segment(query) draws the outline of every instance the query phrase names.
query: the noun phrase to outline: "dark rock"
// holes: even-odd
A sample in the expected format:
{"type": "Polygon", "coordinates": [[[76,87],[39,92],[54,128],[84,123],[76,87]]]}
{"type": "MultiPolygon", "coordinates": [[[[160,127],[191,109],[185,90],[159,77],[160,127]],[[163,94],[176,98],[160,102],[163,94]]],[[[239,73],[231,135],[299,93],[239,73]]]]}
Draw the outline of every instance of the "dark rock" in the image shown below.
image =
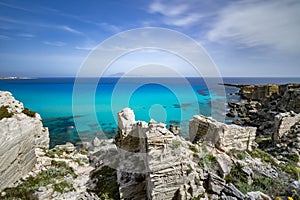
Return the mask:
{"type": "Polygon", "coordinates": [[[221,194],[221,192],[224,188],[225,184],[225,180],[218,176],[214,174],[210,173],[209,174],[209,178],[208,182],[209,186],[209,190],[210,190],[214,193],[221,194]]]}
{"type": "Polygon", "coordinates": [[[226,184],[223,190],[223,192],[227,195],[235,197],[238,199],[242,200],[245,199],[245,195],[238,190],[232,183],[228,183],[227,186],[226,184]]]}

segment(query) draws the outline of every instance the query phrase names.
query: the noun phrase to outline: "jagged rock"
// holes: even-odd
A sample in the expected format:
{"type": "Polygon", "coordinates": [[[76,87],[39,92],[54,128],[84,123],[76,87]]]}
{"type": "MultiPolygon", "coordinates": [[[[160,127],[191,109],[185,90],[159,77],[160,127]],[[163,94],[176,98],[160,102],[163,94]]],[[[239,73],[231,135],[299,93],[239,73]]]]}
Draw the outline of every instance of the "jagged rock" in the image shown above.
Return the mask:
{"type": "Polygon", "coordinates": [[[101,142],[99,139],[100,138],[95,137],[93,141],[93,146],[98,147],[100,146],[101,142]]]}
{"type": "MultiPolygon", "coordinates": [[[[197,197],[205,191],[202,185],[198,171],[202,170],[198,167],[196,172],[193,156],[194,152],[189,149],[191,143],[176,135],[169,131],[164,124],[153,121],[149,123],[141,122],[137,122],[126,127],[122,125],[124,120],[119,120],[119,131],[116,139],[119,150],[131,150],[128,155],[122,154],[124,158],[120,160],[117,170],[117,174],[120,186],[119,189],[121,199],[134,199],[137,195],[139,199],[162,199],[185,198],[189,199],[193,197],[197,197]],[[141,173],[147,175],[137,180],[136,175],[141,173]]],[[[124,112],[122,111],[119,116],[124,112]]]]}
{"type": "Polygon", "coordinates": [[[230,111],[225,115],[228,117],[234,118],[236,115],[237,114],[235,110],[234,109],[230,109],[230,111]]]}
{"type": "Polygon", "coordinates": [[[296,114],[293,112],[288,112],[286,113],[281,113],[275,116],[275,123],[273,135],[273,141],[276,145],[276,143],[280,143],[280,141],[282,137],[287,135],[292,126],[293,126],[298,122],[300,122],[300,114],[296,114]]]}
{"type": "Polygon", "coordinates": [[[180,126],[176,126],[171,124],[169,130],[176,135],[179,135],[180,133],[180,126]]]}
{"type": "Polygon", "coordinates": [[[218,148],[221,150],[228,151],[232,149],[247,150],[251,150],[255,142],[254,141],[256,133],[256,128],[252,127],[242,127],[235,125],[227,125],[210,118],[200,115],[195,115],[193,119],[190,122],[190,130],[189,132],[191,141],[194,143],[205,141],[209,143],[209,144],[218,148]]]}
{"type": "Polygon", "coordinates": [[[208,178],[209,190],[210,190],[214,193],[221,194],[221,191],[224,189],[225,185],[225,180],[218,176],[214,174],[210,173],[209,174],[209,180],[208,178]]]}
{"type": "Polygon", "coordinates": [[[229,155],[222,153],[224,154],[216,154],[215,156],[217,157],[217,161],[220,168],[219,172],[222,177],[223,178],[230,173],[233,163],[229,155]]]}
{"type": "Polygon", "coordinates": [[[133,110],[132,110],[129,108],[125,108],[120,112],[118,114],[118,124],[119,128],[124,130],[127,131],[127,129],[131,127],[131,125],[136,123],[135,120],[135,116],[133,110]]]}
{"type": "Polygon", "coordinates": [[[225,185],[223,192],[227,195],[234,197],[236,197],[238,199],[243,200],[245,199],[245,195],[238,190],[232,183],[229,183],[225,185]]]}
{"type": "Polygon", "coordinates": [[[40,116],[36,113],[34,117],[28,116],[22,112],[24,109],[23,104],[16,100],[14,98],[11,93],[7,92],[0,92],[0,106],[7,106],[7,110],[13,114],[13,116],[9,118],[3,118],[0,122],[0,190],[10,186],[15,182],[32,170],[36,162],[35,148],[39,147],[48,148],[49,146],[49,134],[48,129],[43,127],[40,116]]]}
{"type": "Polygon", "coordinates": [[[271,198],[267,195],[259,191],[254,191],[256,192],[248,192],[245,197],[246,197],[247,200],[271,200],[271,198]]]}

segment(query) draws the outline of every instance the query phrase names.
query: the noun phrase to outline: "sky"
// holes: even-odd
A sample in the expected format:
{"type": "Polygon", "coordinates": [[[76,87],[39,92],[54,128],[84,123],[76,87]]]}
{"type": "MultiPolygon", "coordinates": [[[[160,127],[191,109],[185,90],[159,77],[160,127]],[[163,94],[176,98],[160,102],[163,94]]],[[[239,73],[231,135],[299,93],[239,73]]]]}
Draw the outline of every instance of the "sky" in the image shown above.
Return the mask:
{"type": "MultiPolygon", "coordinates": [[[[53,77],[67,77],[76,76],[80,68],[95,47],[115,35],[128,30],[147,27],[156,27],[170,29],[186,35],[199,44],[216,65],[221,76],[226,77],[300,77],[300,0],[233,0],[229,1],[197,0],[119,0],[111,1],[105,0],[73,1],[45,0],[41,1],[35,0],[0,0],[0,76],[53,77]]],[[[137,59],[139,64],[142,58],[151,58],[152,51],[143,51],[130,54],[127,58],[112,66],[106,75],[121,75],[134,65],[137,59]]],[[[180,62],[172,55],[168,55],[164,52],[155,52],[156,58],[170,60],[167,64],[184,73],[185,76],[194,76],[193,72],[184,62],[180,62]]],[[[159,35],[154,35],[149,40],[159,37],[159,35]]]]}

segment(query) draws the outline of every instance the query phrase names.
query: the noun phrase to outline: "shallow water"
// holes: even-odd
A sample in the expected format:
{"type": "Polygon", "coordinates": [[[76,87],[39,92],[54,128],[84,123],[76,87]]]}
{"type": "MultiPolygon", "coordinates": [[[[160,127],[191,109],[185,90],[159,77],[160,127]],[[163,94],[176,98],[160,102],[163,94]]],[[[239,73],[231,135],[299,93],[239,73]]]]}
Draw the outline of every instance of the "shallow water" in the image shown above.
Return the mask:
{"type": "MultiPolygon", "coordinates": [[[[137,120],[141,120],[148,121],[152,118],[159,122],[170,124],[180,125],[182,130],[183,134],[187,134],[188,128],[188,121],[196,114],[200,113],[207,116],[213,115],[221,118],[225,118],[224,103],[223,108],[211,110],[211,106],[216,102],[220,102],[227,99],[231,101],[236,101],[240,98],[235,94],[238,90],[233,87],[226,87],[226,97],[219,92],[220,87],[217,82],[211,81],[213,86],[209,91],[204,80],[200,78],[189,78],[184,80],[176,78],[128,78],[124,79],[114,78],[104,78],[100,79],[99,83],[94,79],[85,79],[79,81],[79,97],[74,105],[72,99],[74,82],[74,78],[42,78],[38,79],[18,80],[0,80],[0,90],[4,90],[12,92],[15,98],[23,102],[26,107],[37,112],[42,116],[44,125],[49,127],[50,135],[51,147],[57,144],[62,144],[68,141],[73,143],[77,143],[81,140],[90,140],[96,136],[103,138],[112,138],[117,132],[117,112],[125,107],[129,107],[133,109],[137,120]],[[75,117],[76,124],[73,122],[75,117]]],[[[283,83],[300,82],[300,78],[223,78],[224,83],[243,83],[248,84],[283,83]]]]}

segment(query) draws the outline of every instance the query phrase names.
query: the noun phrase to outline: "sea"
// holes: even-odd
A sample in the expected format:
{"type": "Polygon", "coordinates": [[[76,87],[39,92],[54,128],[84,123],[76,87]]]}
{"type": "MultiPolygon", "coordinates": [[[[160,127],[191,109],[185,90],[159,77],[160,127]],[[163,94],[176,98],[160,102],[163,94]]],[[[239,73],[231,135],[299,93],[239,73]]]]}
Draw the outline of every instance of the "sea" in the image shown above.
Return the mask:
{"type": "Polygon", "coordinates": [[[231,119],[226,118],[227,104],[228,101],[239,101],[238,88],[232,87],[224,87],[222,83],[249,84],[266,84],[275,83],[279,84],[290,83],[300,83],[300,78],[247,78],[243,77],[239,78],[201,78],[197,77],[181,78],[169,78],[129,77],[125,78],[115,77],[104,77],[99,79],[95,78],[44,78],[0,80],[0,91],[10,91],[17,100],[23,102],[24,106],[40,114],[41,115],[44,126],[49,128],[50,138],[50,147],[68,142],[75,144],[79,144],[84,141],[91,141],[96,137],[103,139],[112,138],[117,134],[118,128],[118,117],[117,113],[125,107],[129,107],[134,111],[136,120],[139,120],[148,122],[152,119],[158,122],[164,123],[168,126],[173,125],[180,126],[182,135],[187,137],[189,120],[195,115],[199,114],[210,116],[226,123],[231,123],[231,119]]]}

